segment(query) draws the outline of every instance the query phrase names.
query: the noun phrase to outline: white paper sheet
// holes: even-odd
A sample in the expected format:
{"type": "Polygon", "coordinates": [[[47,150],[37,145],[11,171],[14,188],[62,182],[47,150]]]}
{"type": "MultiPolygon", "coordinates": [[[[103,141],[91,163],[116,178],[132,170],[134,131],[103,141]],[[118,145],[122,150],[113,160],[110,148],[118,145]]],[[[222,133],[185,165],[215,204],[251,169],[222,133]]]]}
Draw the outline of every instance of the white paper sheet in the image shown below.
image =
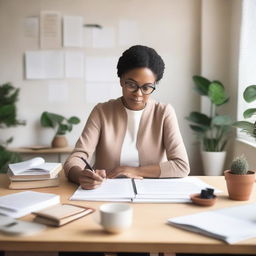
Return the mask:
{"type": "Polygon", "coordinates": [[[85,56],[83,52],[77,51],[66,51],[65,54],[65,77],[68,78],[83,78],[84,74],[84,62],[85,56]]]}
{"type": "Polygon", "coordinates": [[[29,51],[25,53],[26,71],[26,79],[59,79],[64,77],[64,59],[63,52],[61,51],[29,51]]]}
{"type": "Polygon", "coordinates": [[[67,102],[69,98],[69,90],[67,81],[62,80],[60,81],[53,81],[49,82],[48,87],[48,98],[49,102],[67,102]]]}
{"type": "Polygon", "coordinates": [[[88,82],[116,82],[118,81],[116,64],[117,66],[118,57],[93,57],[87,56],[85,62],[85,80],[88,82]]]}
{"type": "Polygon", "coordinates": [[[100,82],[87,82],[86,85],[86,102],[91,103],[96,103],[108,101],[108,100],[117,98],[121,96],[121,87],[118,83],[114,83],[104,82],[106,83],[100,82]]]}
{"type": "MultiPolygon", "coordinates": [[[[188,177],[189,178],[167,179],[144,179],[140,180],[136,179],[134,180],[136,188],[134,190],[133,185],[134,185],[132,179],[108,179],[98,188],[94,190],[84,190],[80,188],[75,192],[71,198],[71,200],[87,200],[96,201],[107,200],[112,201],[113,198],[116,201],[123,201],[125,198],[127,201],[130,196],[130,201],[141,203],[143,202],[147,203],[152,202],[156,203],[179,202],[191,202],[189,195],[195,193],[199,193],[203,189],[207,187],[211,187],[210,185],[205,183],[198,178],[188,177]],[[179,187],[177,192],[169,188],[174,184],[176,184],[179,183],[179,187]],[[187,192],[181,193],[181,189],[187,192]],[[192,183],[195,187],[191,187],[192,183]],[[131,193],[131,189],[133,189],[133,193],[131,193]],[[169,186],[166,184],[169,183],[169,186]]],[[[215,189],[215,193],[220,190],[215,189]]]]}
{"type": "Polygon", "coordinates": [[[61,16],[59,12],[49,11],[42,11],[40,14],[40,44],[41,48],[45,48],[49,49],[56,48],[60,48],[61,46],[61,16]]]}
{"type": "Polygon", "coordinates": [[[211,211],[201,212],[200,213],[183,216],[168,219],[168,223],[175,226],[191,231],[204,234],[204,235],[216,238],[217,239],[223,240],[228,243],[232,244],[249,238],[256,237],[256,219],[255,215],[256,209],[256,204],[254,203],[252,204],[244,205],[233,207],[220,209],[211,211]]]}
{"type": "Polygon", "coordinates": [[[93,47],[96,48],[111,48],[115,47],[116,43],[115,31],[113,27],[104,27],[100,29],[94,29],[92,30],[93,36],[93,47]]]}
{"type": "Polygon", "coordinates": [[[64,16],[63,19],[63,39],[64,37],[63,46],[66,47],[82,47],[83,45],[83,17],[81,16],[64,16]]]}
{"type": "Polygon", "coordinates": [[[118,41],[121,46],[129,46],[133,45],[138,44],[140,40],[139,36],[139,32],[138,25],[136,21],[128,20],[121,20],[120,19],[119,24],[118,41]]]}
{"type": "Polygon", "coordinates": [[[83,30],[83,47],[91,48],[93,45],[93,30],[97,29],[98,28],[84,27],[83,30]]]}
{"type": "Polygon", "coordinates": [[[96,189],[92,190],[83,190],[80,186],[75,192],[70,199],[73,200],[90,200],[97,201],[106,200],[125,201],[130,201],[134,197],[134,193],[132,184],[130,179],[106,179],[100,187],[96,189]]]}
{"type": "Polygon", "coordinates": [[[26,17],[24,21],[24,36],[33,38],[37,38],[39,34],[39,18],[37,17],[26,17]]]}

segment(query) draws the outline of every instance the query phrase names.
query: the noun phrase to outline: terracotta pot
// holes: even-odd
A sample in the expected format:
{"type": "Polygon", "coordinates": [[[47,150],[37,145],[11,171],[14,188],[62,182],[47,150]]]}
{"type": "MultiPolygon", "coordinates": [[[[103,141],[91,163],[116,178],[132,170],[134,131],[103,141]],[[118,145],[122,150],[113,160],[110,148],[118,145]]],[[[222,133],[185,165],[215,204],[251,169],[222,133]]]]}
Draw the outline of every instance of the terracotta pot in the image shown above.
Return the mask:
{"type": "Polygon", "coordinates": [[[67,147],[68,145],[67,139],[66,139],[65,135],[56,135],[53,139],[51,144],[53,148],[58,148],[67,147]]]}
{"type": "Polygon", "coordinates": [[[229,169],[223,172],[224,173],[228,191],[229,197],[230,199],[234,200],[245,201],[249,199],[252,191],[255,180],[255,173],[254,171],[250,171],[245,175],[232,174],[229,169]]]}

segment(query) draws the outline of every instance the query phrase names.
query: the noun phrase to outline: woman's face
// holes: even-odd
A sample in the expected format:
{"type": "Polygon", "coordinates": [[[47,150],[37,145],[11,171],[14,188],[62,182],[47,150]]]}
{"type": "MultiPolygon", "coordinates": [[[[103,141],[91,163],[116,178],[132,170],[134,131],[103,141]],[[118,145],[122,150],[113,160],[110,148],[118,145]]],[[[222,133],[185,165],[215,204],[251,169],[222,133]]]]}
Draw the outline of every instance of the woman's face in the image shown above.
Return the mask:
{"type": "Polygon", "coordinates": [[[122,91],[124,103],[126,108],[133,110],[140,110],[144,108],[150,96],[150,94],[144,94],[143,95],[142,90],[146,93],[149,93],[153,91],[155,87],[156,78],[154,74],[150,69],[146,68],[136,68],[129,71],[122,75],[120,82],[122,87],[122,91]],[[138,85],[141,89],[137,89],[139,88],[137,87],[138,85]]]}

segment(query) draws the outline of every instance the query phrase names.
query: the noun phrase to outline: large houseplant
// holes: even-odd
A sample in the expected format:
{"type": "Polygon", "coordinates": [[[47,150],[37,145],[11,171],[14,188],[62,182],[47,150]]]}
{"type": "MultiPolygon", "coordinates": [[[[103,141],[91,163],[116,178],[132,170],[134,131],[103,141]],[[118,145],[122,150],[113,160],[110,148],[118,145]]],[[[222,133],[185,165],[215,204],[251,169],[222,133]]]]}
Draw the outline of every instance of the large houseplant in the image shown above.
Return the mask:
{"type": "MultiPolygon", "coordinates": [[[[1,85],[0,86],[0,127],[1,129],[15,126],[20,125],[25,125],[25,121],[18,120],[17,117],[17,108],[16,104],[18,100],[19,90],[18,88],[13,87],[11,83],[5,83],[1,85]]],[[[8,164],[10,163],[14,163],[20,161],[21,159],[20,155],[16,153],[8,151],[7,148],[8,144],[9,144],[13,141],[13,137],[8,138],[10,139],[4,140],[0,140],[0,172],[6,172],[8,168],[8,164]]]]}
{"type": "Polygon", "coordinates": [[[45,127],[55,128],[56,132],[54,137],[52,141],[52,147],[66,147],[68,144],[67,140],[65,136],[66,133],[71,131],[73,127],[73,125],[77,124],[81,121],[78,117],[74,116],[67,118],[61,115],[44,111],[41,115],[40,121],[42,126],[45,127]]]}
{"type": "Polygon", "coordinates": [[[195,85],[195,89],[200,95],[205,97],[208,99],[210,106],[210,112],[208,115],[201,112],[195,111],[191,112],[187,119],[191,123],[190,126],[195,133],[201,145],[201,153],[204,166],[205,174],[210,175],[220,175],[222,172],[226,154],[225,149],[227,143],[230,130],[232,122],[230,116],[226,115],[222,115],[218,113],[219,108],[228,102],[229,98],[226,93],[223,84],[219,81],[211,81],[204,77],[200,76],[193,76],[193,80],[195,85]]]}
{"type": "MultiPolygon", "coordinates": [[[[245,119],[251,118],[252,121],[237,121],[232,125],[238,128],[241,128],[243,132],[247,133],[247,134],[256,139],[256,119],[253,120],[253,118],[256,114],[256,108],[250,108],[246,110],[245,110],[243,114],[243,115],[245,119]]],[[[245,90],[243,94],[243,97],[246,102],[250,103],[256,100],[256,85],[249,85],[245,90]]]]}
{"type": "Polygon", "coordinates": [[[231,170],[226,170],[224,173],[228,191],[229,197],[230,199],[244,201],[249,199],[251,194],[252,190],[255,180],[255,172],[249,170],[249,166],[245,157],[244,156],[240,156],[240,157],[235,158],[232,162],[230,169],[231,170]]]}

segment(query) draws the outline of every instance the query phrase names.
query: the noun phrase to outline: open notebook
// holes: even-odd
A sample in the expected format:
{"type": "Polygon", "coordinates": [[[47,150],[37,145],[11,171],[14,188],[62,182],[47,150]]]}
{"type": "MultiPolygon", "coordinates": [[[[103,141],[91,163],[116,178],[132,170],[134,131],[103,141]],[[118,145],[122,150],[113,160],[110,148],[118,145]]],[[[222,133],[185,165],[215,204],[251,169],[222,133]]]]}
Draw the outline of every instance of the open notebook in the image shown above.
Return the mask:
{"type": "MultiPolygon", "coordinates": [[[[92,190],[85,190],[80,187],[75,192],[70,199],[71,200],[101,201],[111,201],[154,202],[162,203],[169,202],[190,202],[190,194],[199,193],[201,189],[205,189],[206,187],[213,188],[213,187],[199,179],[195,177],[187,177],[185,178],[159,179],[131,179],[127,178],[113,179],[106,179],[100,187],[96,189],[92,190]]],[[[219,190],[215,190],[215,194],[221,191],[219,190]]]]}
{"type": "Polygon", "coordinates": [[[249,238],[256,237],[256,203],[252,203],[254,204],[250,204],[232,207],[209,211],[202,212],[190,215],[182,216],[168,219],[168,223],[172,225],[186,230],[191,231],[222,240],[230,244],[232,244],[249,238]]]}

